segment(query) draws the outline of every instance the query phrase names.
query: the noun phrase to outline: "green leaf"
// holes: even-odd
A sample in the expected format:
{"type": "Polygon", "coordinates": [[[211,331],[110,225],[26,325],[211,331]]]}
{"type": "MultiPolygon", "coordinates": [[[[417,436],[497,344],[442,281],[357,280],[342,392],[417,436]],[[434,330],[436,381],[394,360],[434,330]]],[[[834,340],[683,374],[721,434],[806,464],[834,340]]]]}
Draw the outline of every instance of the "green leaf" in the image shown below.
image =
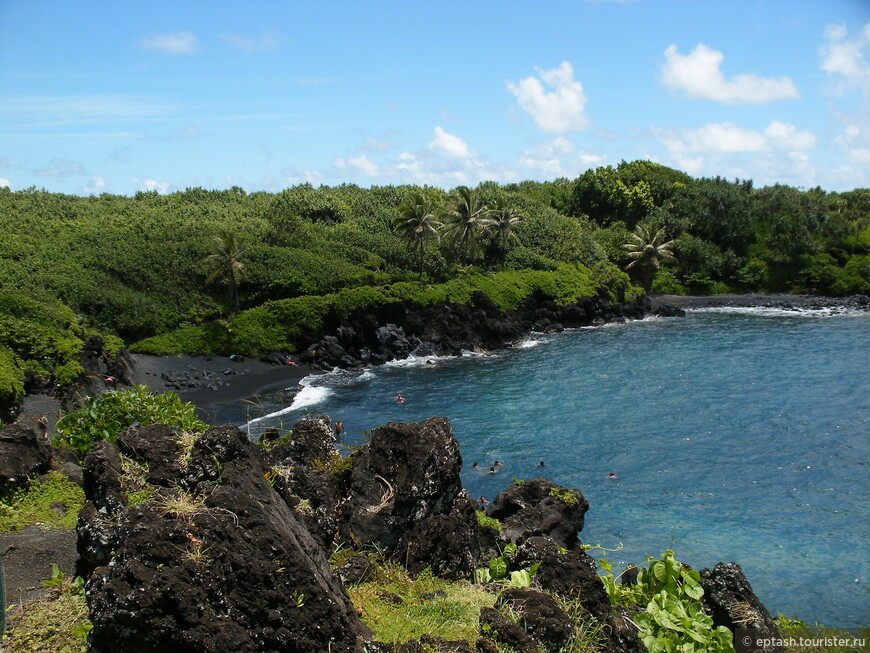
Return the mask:
{"type": "Polygon", "coordinates": [[[612,570],[612,566],[610,562],[605,558],[601,558],[600,560],[599,558],[599,565],[602,569],[603,570],[607,572],[611,572],[612,570]]]}

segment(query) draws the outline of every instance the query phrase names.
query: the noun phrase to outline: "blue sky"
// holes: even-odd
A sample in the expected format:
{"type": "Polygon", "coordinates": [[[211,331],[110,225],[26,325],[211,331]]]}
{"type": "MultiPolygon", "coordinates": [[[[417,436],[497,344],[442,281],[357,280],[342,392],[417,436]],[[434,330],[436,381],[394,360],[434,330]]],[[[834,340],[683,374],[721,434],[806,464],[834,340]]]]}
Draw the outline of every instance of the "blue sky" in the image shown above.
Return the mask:
{"type": "Polygon", "coordinates": [[[81,195],[156,190],[162,193],[194,187],[277,191],[297,183],[378,185],[409,183],[442,186],[576,177],[588,168],[644,158],[700,176],[753,179],[758,187],[776,183],[838,191],[870,186],[870,0],[681,0],[441,1],[269,2],[0,0],[0,184],[16,190],[31,187],[81,195]]]}

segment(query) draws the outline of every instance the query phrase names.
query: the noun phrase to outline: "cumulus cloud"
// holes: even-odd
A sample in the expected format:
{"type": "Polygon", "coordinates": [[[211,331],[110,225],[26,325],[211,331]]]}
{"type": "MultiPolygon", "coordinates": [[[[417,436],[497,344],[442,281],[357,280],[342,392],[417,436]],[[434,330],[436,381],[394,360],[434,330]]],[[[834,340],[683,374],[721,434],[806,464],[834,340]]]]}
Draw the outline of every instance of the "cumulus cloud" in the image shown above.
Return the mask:
{"type": "Polygon", "coordinates": [[[159,194],[164,195],[171,191],[172,185],[168,182],[160,182],[156,180],[150,179],[143,181],[136,177],[131,177],[131,181],[139,186],[140,191],[155,191],[159,194]]]}
{"type": "Polygon", "coordinates": [[[83,192],[90,194],[95,194],[102,193],[105,189],[106,184],[104,179],[100,175],[96,175],[91,178],[89,183],[83,186],[83,192]]]}
{"type": "Polygon", "coordinates": [[[154,50],[170,54],[190,54],[194,52],[198,49],[198,42],[196,36],[189,30],[173,31],[166,34],[154,34],[141,38],[138,42],[138,47],[149,50],[154,50]]]}
{"type": "Polygon", "coordinates": [[[249,52],[260,51],[269,51],[276,52],[280,50],[286,40],[284,36],[277,32],[269,30],[264,30],[259,38],[252,38],[233,33],[221,34],[219,38],[234,48],[240,50],[249,52]]]}
{"type": "Polygon", "coordinates": [[[762,132],[741,128],[730,122],[720,123],[712,123],[696,129],[682,130],[668,130],[656,129],[652,132],[668,149],[672,154],[686,155],[697,154],[722,154],[755,153],[773,150],[784,151],[802,151],[814,148],[816,144],[816,137],[808,132],[799,132],[794,126],[774,119],[762,132]]]}
{"type": "Polygon", "coordinates": [[[575,177],[588,168],[602,163],[604,158],[598,155],[578,150],[575,144],[565,137],[560,135],[545,144],[532,148],[524,150],[517,160],[517,164],[522,168],[528,171],[531,178],[553,179],[560,177],[575,177]]]}
{"type": "Polygon", "coordinates": [[[665,51],[665,61],[662,67],[661,82],[669,89],[685,92],[689,97],[721,102],[729,105],[762,104],[778,100],[799,98],[799,95],[791,79],[785,76],[778,78],[764,78],[751,73],[736,75],[727,80],[720,69],[725,55],[701,43],[687,55],[682,55],[677,52],[676,46],[672,44],[665,51]]]}
{"type": "Polygon", "coordinates": [[[835,143],[845,152],[849,162],[854,165],[865,166],[870,166],[870,130],[855,124],[850,124],[845,127],[842,133],[835,138],[835,143]]]}
{"type": "Polygon", "coordinates": [[[323,177],[319,171],[306,169],[299,167],[294,167],[290,168],[285,168],[280,171],[280,176],[283,181],[285,186],[291,186],[305,183],[318,184],[322,183],[323,177]]]}
{"type": "Polygon", "coordinates": [[[84,165],[78,162],[62,159],[53,159],[45,167],[32,171],[35,176],[41,178],[57,178],[55,179],[65,178],[88,174],[84,165]]]}
{"type": "Polygon", "coordinates": [[[564,60],[558,68],[546,70],[538,69],[539,77],[532,76],[515,83],[507,80],[506,85],[509,92],[516,97],[520,107],[532,116],[539,128],[548,132],[560,134],[584,130],[588,125],[588,118],[583,114],[587,100],[580,82],[573,79],[574,72],[572,65],[564,60]]]}
{"type": "Polygon", "coordinates": [[[364,155],[359,155],[361,156],[349,159],[348,163],[352,166],[360,170],[369,177],[377,177],[380,173],[379,166],[371,161],[364,155]]]}
{"type": "Polygon", "coordinates": [[[11,188],[11,184],[10,180],[4,178],[0,178],[0,187],[2,187],[11,188]]]}
{"type": "Polygon", "coordinates": [[[867,23],[856,38],[849,39],[846,27],[839,25],[830,25],[825,32],[826,43],[820,48],[821,62],[821,68],[830,75],[836,75],[848,86],[856,87],[862,89],[866,92],[870,92],[870,64],[865,57],[865,52],[870,51],[870,23],[867,23]]]}

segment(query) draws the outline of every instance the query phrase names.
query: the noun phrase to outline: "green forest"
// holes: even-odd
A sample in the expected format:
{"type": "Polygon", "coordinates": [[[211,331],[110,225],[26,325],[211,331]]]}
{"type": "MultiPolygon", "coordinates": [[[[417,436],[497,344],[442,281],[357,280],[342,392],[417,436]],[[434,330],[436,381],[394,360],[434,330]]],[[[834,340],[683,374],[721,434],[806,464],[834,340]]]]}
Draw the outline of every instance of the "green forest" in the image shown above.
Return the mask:
{"type": "Polygon", "coordinates": [[[143,191],[132,197],[113,195],[82,197],[31,189],[15,192],[0,187],[0,397],[18,397],[32,376],[62,386],[81,372],[77,359],[89,336],[100,334],[110,351],[125,345],[144,353],[258,353],[280,348],[295,351],[329,316],[340,317],[365,306],[394,301],[469,301],[472,293],[481,290],[506,309],[534,291],[563,303],[596,293],[613,300],[643,293],[708,294],[755,292],[796,292],[838,296],[870,293],[870,188],[839,193],[777,185],[756,189],[751,181],[697,177],[645,160],[592,169],[573,180],[500,184],[489,182],[449,190],[411,186],[295,186],[278,193],[191,189],[166,195],[143,191]]]}

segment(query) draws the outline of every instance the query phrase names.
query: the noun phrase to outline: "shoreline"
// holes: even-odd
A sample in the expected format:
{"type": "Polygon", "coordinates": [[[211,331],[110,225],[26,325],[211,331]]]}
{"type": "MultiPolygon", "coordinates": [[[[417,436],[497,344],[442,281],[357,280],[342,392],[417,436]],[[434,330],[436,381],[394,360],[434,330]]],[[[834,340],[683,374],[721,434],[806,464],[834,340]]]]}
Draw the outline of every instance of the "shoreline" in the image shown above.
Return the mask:
{"type": "Polygon", "coordinates": [[[163,357],[139,354],[130,354],[135,363],[131,377],[135,385],[145,385],[153,392],[176,392],[183,401],[194,404],[203,420],[212,425],[218,425],[215,420],[221,407],[249,400],[266,391],[294,388],[304,378],[315,372],[309,365],[294,360],[296,365],[276,364],[255,358],[236,360],[226,357],[184,355],[163,357]]]}
{"type": "MultiPolygon", "coordinates": [[[[162,356],[131,354],[135,364],[131,377],[134,383],[147,385],[152,392],[176,391],[183,401],[194,403],[203,420],[216,426],[222,407],[253,400],[256,396],[265,392],[285,389],[298,391],[300,381],[309,375],[324,372],[294,358],[295,365],[276,364],[259,358],[245,358],[237,360],[227,357],[192,355],[162,356]]],[[[685,310],[720,307],[724,308],[765,307],[792,310],[822,309],[836,307],[852,307],[870,310],[870,298],[865,296],[837,298],[781,294],[738,294],[703,296],[649,295],[653,313],[664,306],[685,310]]]]}

